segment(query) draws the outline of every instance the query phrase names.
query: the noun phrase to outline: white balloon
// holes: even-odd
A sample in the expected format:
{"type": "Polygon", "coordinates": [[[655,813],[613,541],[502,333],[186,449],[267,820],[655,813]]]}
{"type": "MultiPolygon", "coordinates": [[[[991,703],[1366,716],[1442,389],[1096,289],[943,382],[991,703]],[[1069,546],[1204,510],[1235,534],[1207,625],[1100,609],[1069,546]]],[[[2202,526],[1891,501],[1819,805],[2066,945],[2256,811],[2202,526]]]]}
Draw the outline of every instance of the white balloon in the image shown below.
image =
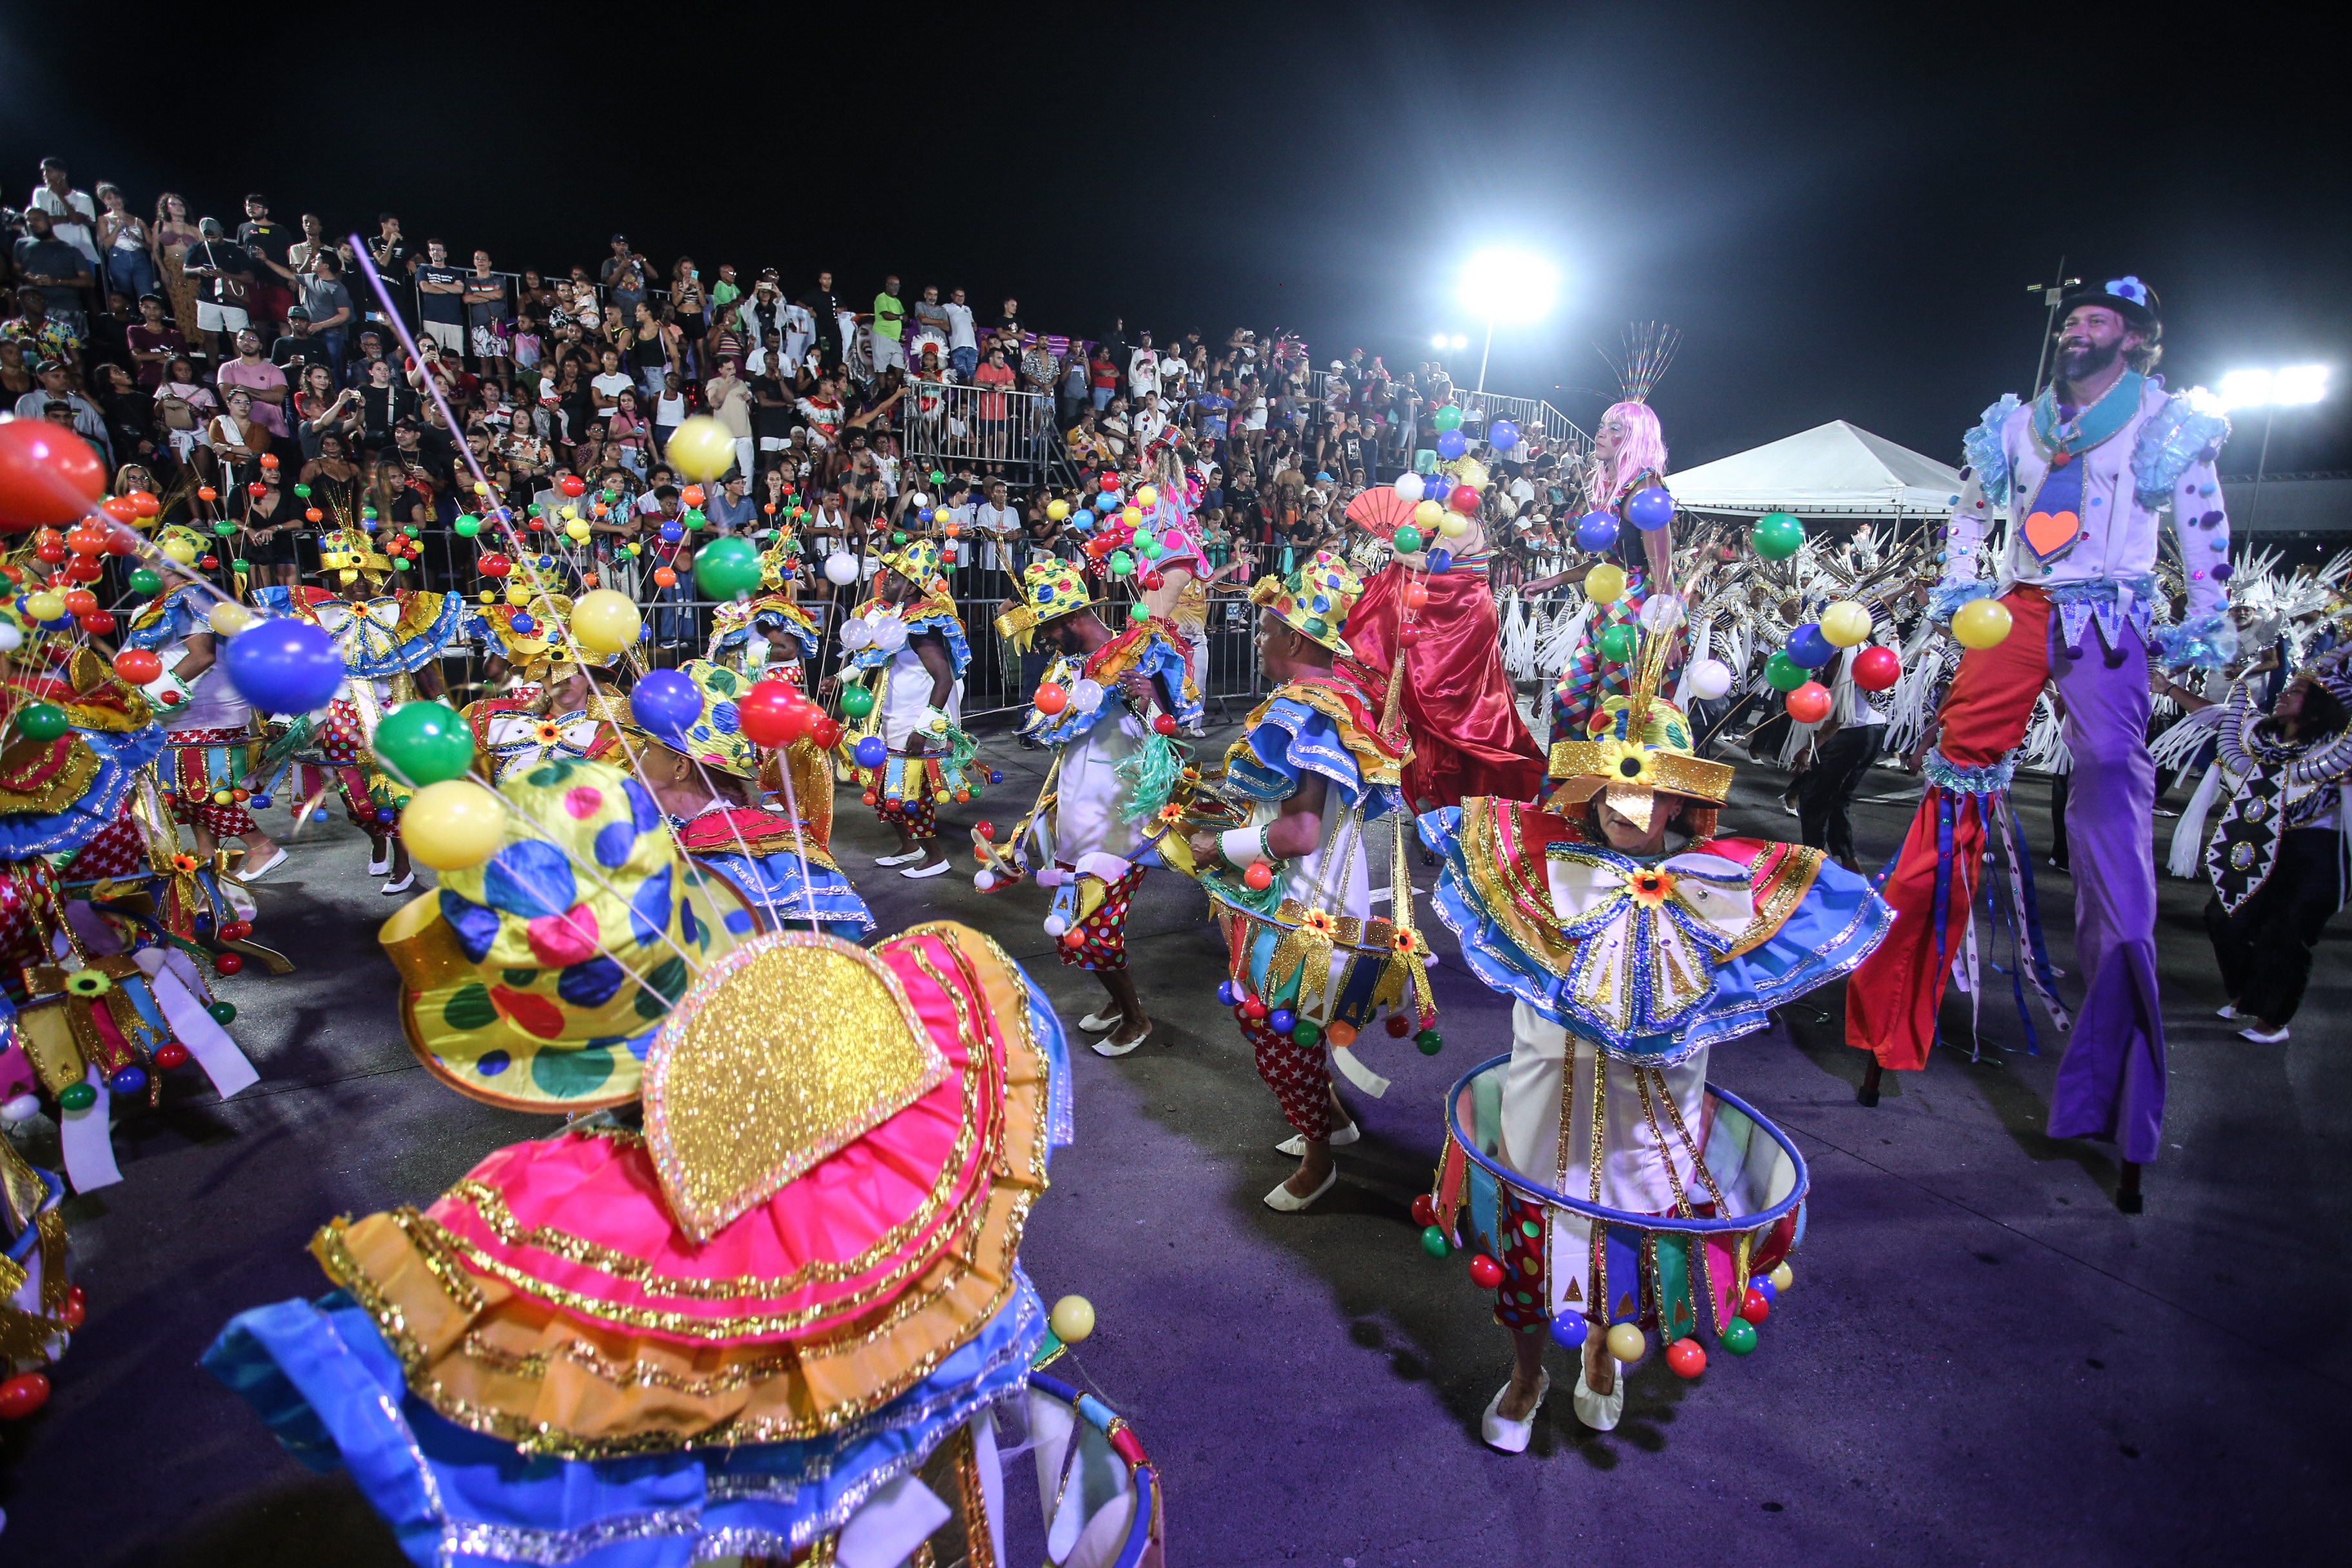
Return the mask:
{"type": "Polygon", "coordinates": [[[1400,500],[1409,506],[1416,504],[1424,498],[1424,491],[1421,477],[1410,471],[1398,476],[1393,484],[1394,492],[1400,500]]]}
{"type": "Polygon", "coordinates": [[[1712,700],[1722,697],[1729,690],[1732,681],[1732,673],[1725,662],[1710,658],[1695,660],[1688,670],[1689,688],[1694,695],[1704,700],[1712,700]]]}
{"type": "Polygon", "coordinates": [[[974,884],[976,890],[985,893],[993,889],[996,885],[997,879],[992,870],[982,869],[974,875],[974,884]]]}
{"type": "Polygon", "coordinates": [[[855,652],[872,645],[874,638],[874,627],[866,621],[857,616],[845,618],[838,630],[837,636],[844,648],[855,652]]]}
{"type": "Polygon", "coordinates": [[[1057,939],[1066,933],[1068,928],[1068,921],[1063,917],[1057,914],[1048,916],[1042,924],[1045,934],[1057,939]]]}
{"type": "Polygon", "coordinates": [[[1644,601],[1641,613],[1641,619],[1645,628],[1654,633],[1668,630],[1680,624],[1683,618],[1683,605],[1679,596],[1673,594],[1654,595],[1644,601]]]}
{"type": "Polygon", "coordinates": [[[22,634],[12,625],[0,622],[0,652],[12,652],[21,647],[23,640],[22,634]]]}
{"type": "Polygon", "coordinates": [[[887,653],[895,653],[905,647],[908,639],[908,629],[904,622],[894,618],[879,620],[872,626],[872,637],[871,646],[887,653]]]}
{"type": "Polygon", "coordinates": [[[1101,684],[1090,679],[1081,679],[1072,685],[1069,694],[1072,704],[1080,713],[1092,713],[1099,708],[1104,700],[1105,691],[1101,684]]]}
{"type": "Polygon", "coordinates": [[[41,1101],[37,1095],[21,1094],[5,1105],[0,1105],[0,1121],[5,1121],[12,1126],[20,1121],[28,1121],[41,1113],[41,1101]]]}
{"type": "Polygon", "coordinates": [[[824,566],[824,574],[829,582],[836,585],[848,585],[857,581],[859,571],[857,559],[845,551],[836,551],[828,556],[824,566]]]}
{"type": "Polygon", "coordinates": [[[931,503],[930,499],[927,493],[919,491],[910,495],[908,499],[910,509],[919,510],[929,507],[931,503]]]}

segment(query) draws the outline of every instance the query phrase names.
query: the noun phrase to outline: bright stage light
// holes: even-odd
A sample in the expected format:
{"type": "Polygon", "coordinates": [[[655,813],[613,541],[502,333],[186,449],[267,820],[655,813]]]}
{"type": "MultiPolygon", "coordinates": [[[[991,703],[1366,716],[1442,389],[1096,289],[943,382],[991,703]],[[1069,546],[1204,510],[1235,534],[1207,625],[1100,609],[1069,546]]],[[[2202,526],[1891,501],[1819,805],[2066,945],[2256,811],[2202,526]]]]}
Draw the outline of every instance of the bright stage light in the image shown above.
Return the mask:
{"type": "Polygon", "coordinates": [[[1431,345],[1435,350],[1443,351],[1449,347],[1451,341],[1446,333],[1440,332],[1433,336],[1431,345]]]}
{"type": "Polygon", "coordinates": [[[1539,258],[1522,250],[1490,248],[1475,253],[1464,267],[1459,291],[1463,304],[1491,321],[1523,323],[1538,320],[1550,310],[1558,292],[1559,279],[1556,268],[1539,258]]]}
{"type": "Polygon", "coordinates": [[[2327,391],[2328,368],[2323,364],[2306,364],[2276,370],[2251,369],[2229,372],[2221,379],[2218,396],[2224,408],[2307,405],[2323,400],[2327,391]]]}
{"type": "Polygon", "coordinates": [[[1456,351],[1465,350],[1469,340],[1465,334],[1457,333],[1452,337],[1450,346],[1456,351]]]}

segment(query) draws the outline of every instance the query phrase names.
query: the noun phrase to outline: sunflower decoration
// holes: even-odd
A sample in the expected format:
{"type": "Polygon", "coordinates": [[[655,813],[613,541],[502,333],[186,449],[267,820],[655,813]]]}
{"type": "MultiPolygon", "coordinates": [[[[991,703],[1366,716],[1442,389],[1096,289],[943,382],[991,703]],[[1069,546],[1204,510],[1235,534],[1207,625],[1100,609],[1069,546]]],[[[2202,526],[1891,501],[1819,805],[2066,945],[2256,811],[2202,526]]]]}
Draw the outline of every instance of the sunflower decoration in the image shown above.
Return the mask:
{"type": "Polygon", "coordinates": [[[1624,890],[1636,905],[1645,909],[1656,910],[1664,906],[1672,898],[1677,879],[1673,873],[1658,867],[1645,867],[1633,873],[1625,880],[1624,890]]]}

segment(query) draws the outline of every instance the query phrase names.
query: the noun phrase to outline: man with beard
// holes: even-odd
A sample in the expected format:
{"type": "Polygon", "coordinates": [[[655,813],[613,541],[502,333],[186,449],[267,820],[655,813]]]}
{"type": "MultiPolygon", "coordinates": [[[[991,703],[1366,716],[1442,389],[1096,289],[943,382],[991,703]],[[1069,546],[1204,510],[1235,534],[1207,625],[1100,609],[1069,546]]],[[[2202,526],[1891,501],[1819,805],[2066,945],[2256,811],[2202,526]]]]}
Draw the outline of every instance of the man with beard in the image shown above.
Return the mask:
{"type": "Polygon", "coordinates": [[[1186,673],[1185,643],[1170,622],[1149,618],[1115,636],[1103,621],[1082,574],[1069,563],[1052,558],[1026,567],[1020,595],[994,621],[999,635],[1026,653],[1033,637],[1054,653],[1021,731],[1055,750],[1055,759],[1031,814],[1001,842],[975,830],[974,849],[984,868],[976,885],[990,892],[1015,885],[1032,866],[1055,896],[1045,927],[1064,963],[1096,972],[1111,1005],[1079,1020],[1079,1029],[1099,1036],[1091,1047],[1105,1058],[1126,1056],[1143,1042],[1152,1027],[1128,968],[1124,921],[1153,854],[1150,847],[1183,764],[1169,736],[1201,717],[1201,698],[1186,673]]]}
{"type": "MultiPolygon", "coordinates": [[[[2153,766],[2147,741],[2151,649],[2168,667],[2217,664],[2235,650],[2226,615],[2230,531],[2213,465],[2229,426],[2220,415],[2198,411],[2151,374],[2162,331],[2155,292],[2129,276],[2066,299],[2054,382],[2029,404],[2005,395],[1965,438],[1964,486],[1947,529],[1945,576],[1930,613],[1970,633],[1924,765],[1929,786],[1897,862],[1881,887],[1899,918],[1888,939],[1854,974],[1848,990],[1847,1042],[1874,1053],[1862,1099],[1874,1103],[1880,1069],[1924,1067],[1953,957],[1973,953],[1968,924],[1993,839],[2006,837],[2012,860],[2023,860],[2007,802],[2013,755],[2045,679],[2055,680],[2074,763],[2069,823],[2083,1008],[2053,1095],[2050,1134],[2115,1138],[2126,1163],[2122,1203],[2137,1207],[2137,1167],[2157,1152],[2166,1069],[2154,957],[2153,766]],[[2169,509],[2186,567],[2187,607],[2179,626],[2153,626],[2160,512],[2169,509]],[[1978,579],[1978,552],[1994,518],[2005,518],[1990,584],[1978,579]],[[2007,637],[1998,637],[2002,616],[1973,605],[1990,595],[2006,613],[2007,637]]],[[[2029,867],[2016,870],[2011,896],[2034,949],[2018,963],[2063,1029],[2032,904],[2029,867]]]]}

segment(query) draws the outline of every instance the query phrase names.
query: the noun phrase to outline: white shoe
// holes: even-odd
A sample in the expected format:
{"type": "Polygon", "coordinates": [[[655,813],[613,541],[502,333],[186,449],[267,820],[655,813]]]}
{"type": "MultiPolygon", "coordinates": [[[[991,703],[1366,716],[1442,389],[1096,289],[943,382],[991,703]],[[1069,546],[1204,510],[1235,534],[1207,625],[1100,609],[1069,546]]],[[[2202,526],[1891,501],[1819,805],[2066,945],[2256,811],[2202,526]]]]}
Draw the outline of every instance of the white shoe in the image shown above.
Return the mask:
{"type": "Polygon", "coordinates": [[[2283,1025],[2274,1031],[2264,1032],[2258,1024],[2239,1031],[2239,1037],[2253,1043],[2267,1045],[2285,1043],[2289,1038],[2289,1028],[2283,1025]]]}
{"type": "Polygon", "coordinates": [[[912,879],[924,879],[943,874],[950,868],[950,864],[945,858],[929,865],[912,867],[899,871],[902,878],[912,879]]]}
{"type": "Polygon", "coordinates": [[[1509,1420],[1499,1415],[1499,1406],[1511,1387],[1508,1381],[1490,1402],[1482,1415],[1481,1436],[1489,1446],[1502,1452],[1515,1454],[1523,1453],[1529,1445],[1536,1415],[1549,1393],[1550,1380],[1548,1370],[1541,1373],[1536,1402],[1523,1420],[1509,1420]]]}
{"type": "Polygon", "coordinates": [[[1148,1027],[1131,1039],[1121,1042],[1107,1037],[1091,1042],[1090,1048],[1098,1056],[1114,1058],[1131,1053],[1149,1038],[1150,1031],[1148,1027]]]}
{"type": "Polygon", "coordinates": [[[383,895],[392,896],[406,892],[415,886],[415,875],[413,871],[395,881],[390,880],[386,881],[380,890],[383,895]]]}
{"type": "Polygon", "coordinates": [[[1579,1420],[1590,1429],[1603,1432],[1612,1430],[1619,1424],[1624,1403],[1624,1370],[1622,1363],[1614,1363],[1616,1373],[1611,1394],[1605,1397],[1592,1393],[1580,1364],[1571,1400],[1573,1411],[1579,1420]]]}
{"type": "Polygon", "coordinates": [[[2240,1016],[2233,1004],[2226,1004],[2214,1014],[2217,1018],[2226,1021],[2235,1021],[2240,1016]]]}
{"type": "Polygon", "coordinates": [[[372,858],[368,864],[368,875],[377,877],[385,876],[389,874],[393,862],[388,856],[381,860],[372,858]]]}
{"type": "Polygon", "coordinates": [[[1116,1026],[1119,1020],[1118,1014],[1105,1015],[1090,1013],[1080,1019],[1076,1027],[1087,1033],[1105,1033],[1116,1026]]]}
{"type": "Polygon", "coordinates": [[[247,864],[241,865],[237,874],[240,880],[248,882],[257,879],[281,865],[289,858],[288,851],[280,845],[275,848],[275,853],[268,858],[257,865],[247,864]]]}
{"type": "MultiPolygon", "coordinates": [[[[1348,1146],[1359,1141],[1361,1135],[1360,1127],[1351,1122],[1347,1128],[1328,1134],[1328,1144],[1333,1148],[1348,1146]]],[[[1294,1133],[1291,1137],[1276,1145],[1276,1152],[1296,1158],[1304,1156],[1307,1143],[1303,1134],[1294,1133]]]]}
{"type": "Polygon", "coordinates": [[[1303,1197],[1295,1195],[1286,1184],[1278,1184],[1263,1200],[1265,1205],[1278,1212],[1292,1213],[1305,1210],[1327,1194],[1337,1182],[1336,1164],[1324,1182],[1312,1193],[1303,1197]]]}
{"type": "Polygon", "coordinates": [[[879,866],[897,866],[920,860],[924,858],[924,850],[918,848],[909,851],[886,856],[876,856],[875,863],[879,866]]]}

